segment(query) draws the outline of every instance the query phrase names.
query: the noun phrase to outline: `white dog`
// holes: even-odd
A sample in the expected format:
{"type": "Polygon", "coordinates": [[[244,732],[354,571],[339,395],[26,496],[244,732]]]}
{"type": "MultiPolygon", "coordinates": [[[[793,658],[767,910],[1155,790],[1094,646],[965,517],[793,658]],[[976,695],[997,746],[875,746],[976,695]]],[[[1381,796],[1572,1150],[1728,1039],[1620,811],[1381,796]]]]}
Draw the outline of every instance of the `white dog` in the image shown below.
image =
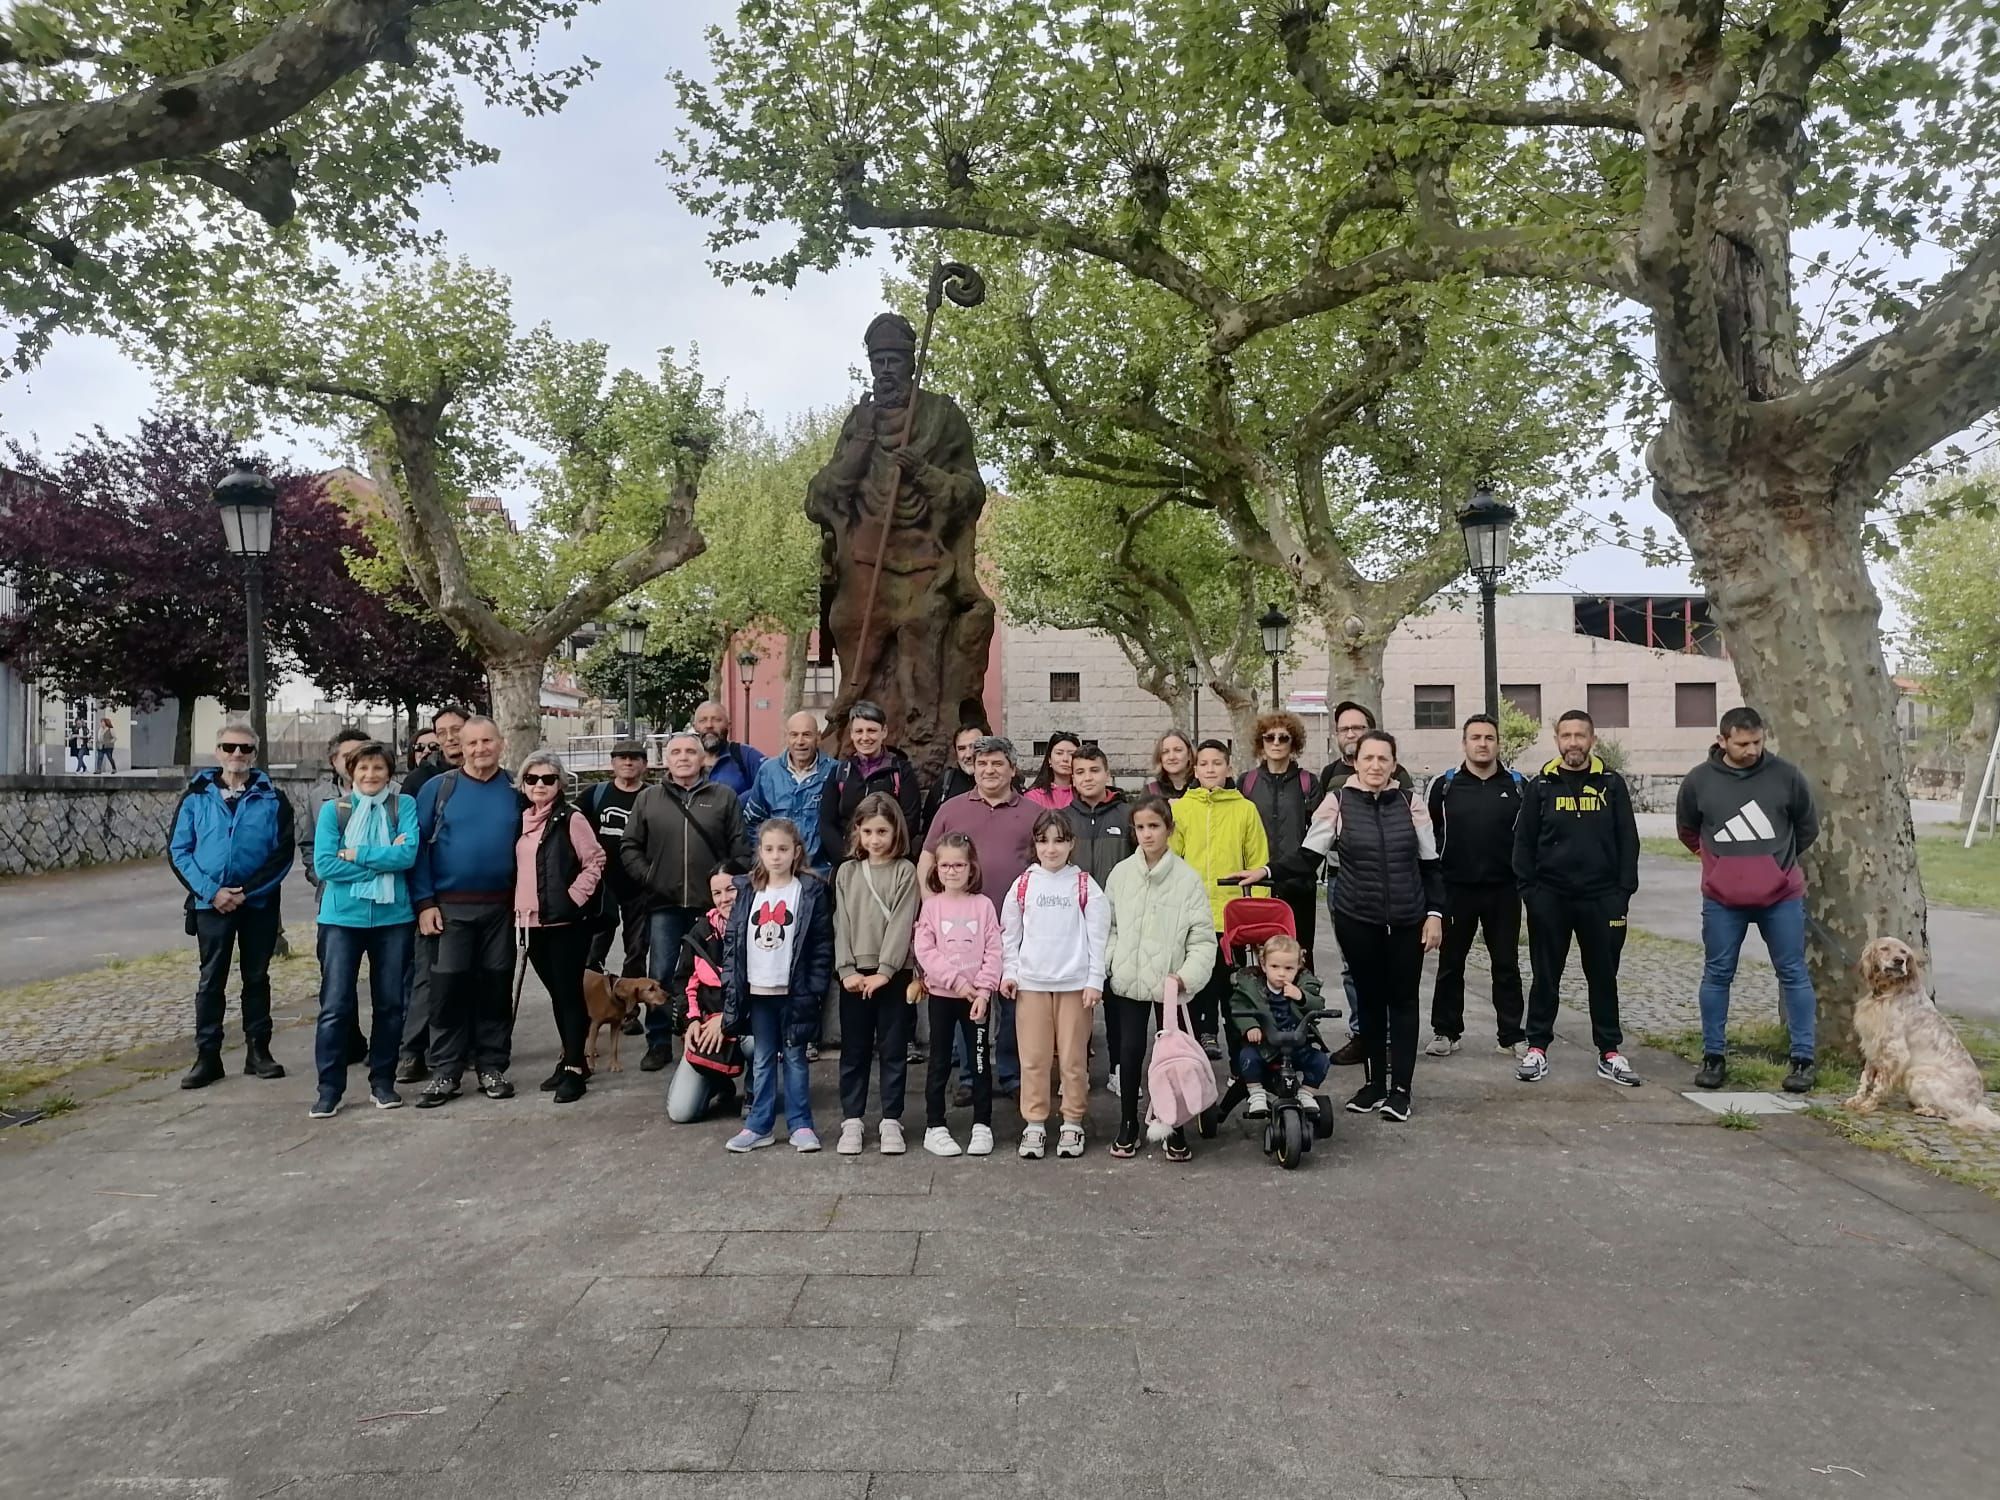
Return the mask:
{"type": "Polygon", "coordinates": [[[1919,964],[1909,945],[1888,936],[1868,943],[1858,967],[1871,992],[1855,1010],[1855,1027],[1865,1064],[1857,1092],[1844,1105],[1855,1113],[1872,1113],[1887,1094],[1901,1087],[1918,1116],[1944,1119],[1948,1124],[1969,1129],[2000,1130],[2000,1115],[1986,1104],[1983,1076],[1946,1018],[1932,1004],[1923,989],[1919,964]]]}

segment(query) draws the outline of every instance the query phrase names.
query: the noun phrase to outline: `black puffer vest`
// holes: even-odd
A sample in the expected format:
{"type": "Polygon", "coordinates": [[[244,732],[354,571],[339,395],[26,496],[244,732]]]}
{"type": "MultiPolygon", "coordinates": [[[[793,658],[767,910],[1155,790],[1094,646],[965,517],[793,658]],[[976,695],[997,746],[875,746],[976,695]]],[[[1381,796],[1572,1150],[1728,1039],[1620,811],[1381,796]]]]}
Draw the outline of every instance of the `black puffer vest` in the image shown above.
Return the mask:
{"type": "Polygon", "coordinates": [[[1332,903],[1335,910],[1366,923],[1385,926],[1422,923],[1427,913],[1426,887],[1420,859],[1420,844],[1411,813],[1411,793],[1393,785],[1373,794],[1350,782],[1329,795],[1339,798],[1338,876],[1332,903]]]}
{"type": "Polygon", "coordinates": [[[570,835],[570,820],[575,809],[567,800],[559,799],[552,807],[536,849],[538,921],[544,926],[564,925],[592,919],[596,912],[579,907],[570,899],[569,891],[583,868],[570,835]]]}

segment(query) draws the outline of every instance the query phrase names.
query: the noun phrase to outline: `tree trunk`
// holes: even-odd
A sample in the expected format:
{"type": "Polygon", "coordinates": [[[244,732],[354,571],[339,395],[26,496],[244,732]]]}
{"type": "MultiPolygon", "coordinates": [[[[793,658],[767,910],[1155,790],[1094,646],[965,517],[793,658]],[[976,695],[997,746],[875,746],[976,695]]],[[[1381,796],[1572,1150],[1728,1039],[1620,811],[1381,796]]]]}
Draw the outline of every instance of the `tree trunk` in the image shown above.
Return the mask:
{"type": "Polygon", "coordinates": [[[1880,644],[1880,601],[1866,567],[1861,537],[1861,503],[1826,473],[1809,473],[1786,451],[1739,454],[1729,473],[1711,472],[1706,484],[1671,473],[1673,447],[1663,437],[1653,452],[1657,503],[1679,526],[1723,632],[1745,696],[1770,725],[1773,748],[1798,765],[1812,785],[1820,816],[1820,838],[1804,858],[1810,916],[1809,961],[1818,998],[1820,1047],[1849,1055],[1854,1049],[1852,1009],[1860,991],[1855,966],[1861,948],[1875,936],[1895,935],[1927,955],[1926,907],[1917,869],[1901,744],[1893,726],[1896,695],[1880,644]]]}
{"type": "Polygon", "coordinates": [[[1326,696],[1326,751],[1330,758],[1333,752],[1333,722],[1337,705],[1348,700],[1368,706],[1378,724],[1387,727],[1389,717],[1384,700],[1384,662],[1387,634],[1365,629],[1356,639],[1347,626],[1357,617],[1345,614],[1324,621],[1329,663],[1326,696]]]}
{"type": "Polygon", "coordinates": [[[197,701],[196,695],[182,694],[177,697],[177,713],[173,755],[174,763],[182,767],[189,767],[192,762],[192,733],[197,701]]]}
{"type": "Polygon", "coordinates": [[[1255,739],[1255,726],[1259,713],[1258,701],[1253,690],[1239,683],[1216,681],[1209,684],[1214,696],[1219,699],[1229,715],[1229,734],[1232,741],[1232,763],[1247,767],[1255,761],[1259,749],[1255,739]]]}
{"type": "Polygon", "coordinates": [[[1980,788],[1991,751],[1996,724],[2000,724],[2000,701],[1990,701],[1975,710],[1972,720],[1961,741],[1964,752],[1962,761],[1963,773],[1959,811],[1959,823],[1969,826],[1978,808],[1980,788]]]}
{"type": "Polygon", "coordinates": [[[785,688],[782,713],[786,719],[802,710],[809,655],[810,636],[806,630],[795,630],[786,635],[785,688]]]}
{"type": "Polygon", "coordinates": [[[493,717],[504,739],[503,763],[511,767],[542,744],[541,693],[545,655],[486,661],[493,717]]]}
{"type": "Polygon", "coordinates": [[[414,745],[418,732],[418,716],[419,704],[415,698],[409,698],[403,705],[404,713],[405,735],[404,746],[414,745]]]}

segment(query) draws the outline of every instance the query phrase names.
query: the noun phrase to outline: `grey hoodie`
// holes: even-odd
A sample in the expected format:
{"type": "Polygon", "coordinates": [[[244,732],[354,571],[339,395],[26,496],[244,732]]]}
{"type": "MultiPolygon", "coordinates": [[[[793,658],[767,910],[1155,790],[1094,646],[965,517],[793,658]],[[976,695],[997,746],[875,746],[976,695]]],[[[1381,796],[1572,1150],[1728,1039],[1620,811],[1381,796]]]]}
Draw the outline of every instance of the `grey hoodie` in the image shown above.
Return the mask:
{"type": "Polygon", "coordinates": [[[1702,858],[1702,894],[1734,909],[1762,908],[1804,895],[1804,879],[1796,861],[1818,836],[1818,820],[1810,788],[1798,767],[1767,750],[1752,767],[1738,769],[1727,764],[1719,744],[1711,747],[1708,758],[1686,775],[1679,792],[1676,821],[1680,840],[1702,858]]]}

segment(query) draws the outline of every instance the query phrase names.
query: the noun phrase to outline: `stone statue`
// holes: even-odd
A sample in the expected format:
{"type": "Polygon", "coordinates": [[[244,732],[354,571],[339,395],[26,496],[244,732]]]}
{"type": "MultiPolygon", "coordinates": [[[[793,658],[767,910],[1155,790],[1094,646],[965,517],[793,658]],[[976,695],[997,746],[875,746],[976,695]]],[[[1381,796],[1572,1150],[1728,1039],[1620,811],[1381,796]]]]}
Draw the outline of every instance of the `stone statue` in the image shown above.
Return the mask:
{"type": "Polygon", "coordinates": [[[917,387],[919,342],[909,320],[887,312],[871,322],[864,337],[874,386],[844,421],[832,459],[809,482],[806,512],[822,529],[822,611],[842,672],[842,686],[829,719],[829,737],[842,736],[848,707],[864,697],[880,704],[888,715],[890,736],[926,774],[940,768],[961,725],[985,723],[984,692],[995,613],[976,576],[975,540],[985,496],[968,419],[949,397],[917,387]]]}

